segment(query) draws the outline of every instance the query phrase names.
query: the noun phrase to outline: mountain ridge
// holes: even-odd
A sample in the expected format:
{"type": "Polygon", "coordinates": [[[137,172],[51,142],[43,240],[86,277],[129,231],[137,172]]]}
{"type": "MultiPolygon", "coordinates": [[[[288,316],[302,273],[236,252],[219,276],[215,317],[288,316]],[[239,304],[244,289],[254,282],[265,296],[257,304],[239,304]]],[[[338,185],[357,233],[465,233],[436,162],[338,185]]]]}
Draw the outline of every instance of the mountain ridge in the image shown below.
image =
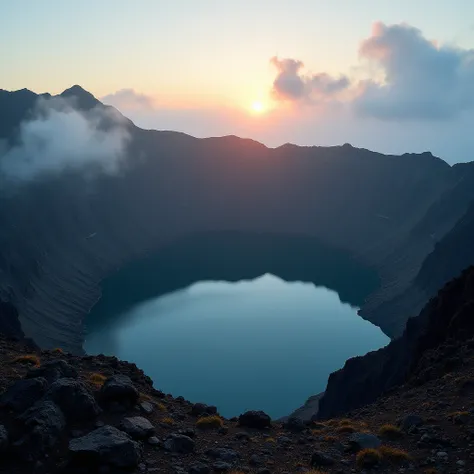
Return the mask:
{"type": "MultiPolygon", "coordinates": [[[[253,140],[233,136],[199,139],[177,132],[142,130],[127,119],[126,126],[131,136],[127,152],[127,169],[119,176],[99,176],[86,193],[81,173],[75,173],[45,182],[37,181],[27,188],[20,198],[0,196],[0,222],[4,223],[1,234],[0,267],[3,273],[0,296],[18,307],[23,330],[45,347],[63,346],[73,351],[80,351],[82,335],[81,319],[100,296],[100,280],[123,263],[151,251],[184,234],[224,230],[277,233],[285,232],[307,234],[348,251],[364,264],[376,268],[382,280],[381,286],[361,308],[361,315],[377,324],[392,337],[401,334],[409,312],[404,304],[391,313],[383,313],[384,304],[402,295],[409,289],[426,256],[433,251],[435,243],[430,235],[434,232],[442,238],[462,216],[472,197],[463,191],[436,222],[417,227],[427,213],[445,194],[474,182],[474,164],[453,167],[430,153],[396,155],[385,155],[347,145],[332,147],[299,147],[294,145],[269,148],[253,140]],[[51,223],[47,233],[41,219],[31,218],[29,209],[41,205],[43,214],[51,223]],[[32,230],[38,236],[37,243],[27,242],[23,236],[32,230]],[[86,240],[82,236],[94,234],[94,239],[86,240]],[[149,202],[157,203],[152,211],[149,202]]],[[[3,115],[0,121],[0,137],[10,140],[36,102],[31,100],[28,109],[22,101],[16,113],[3,115]]],[[[66,95],[78,93],[86,102],[76,102],[86,110],[97,100],[83,88],[73,86],[65,91],[66,95]]],[[[421,289],[417,295],[418,304],[423,305],[430,296],[421,289]]]]}

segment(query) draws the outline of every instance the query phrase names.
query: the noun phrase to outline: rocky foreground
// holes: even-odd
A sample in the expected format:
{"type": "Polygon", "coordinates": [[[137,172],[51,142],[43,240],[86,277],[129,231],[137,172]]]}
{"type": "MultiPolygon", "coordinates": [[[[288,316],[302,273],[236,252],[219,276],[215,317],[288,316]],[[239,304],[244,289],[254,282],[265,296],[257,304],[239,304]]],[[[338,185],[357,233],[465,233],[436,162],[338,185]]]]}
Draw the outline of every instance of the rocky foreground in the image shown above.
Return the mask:
{"type": "Polygon", "coordinates": [[[384,473],[422,472],[427,473],[474,473],[474,339],[452,348],[448,358],[440,351],[432,353],[432,366],[440,372],[429,381],[415,380],[372,404],[335,419],[305,422],[294,418],[284,423],[273,421],[262,412],[250,412],[229,420],[220,417],[215,407],[191,403],[180,397],[175,398],[153,388],[151,379],[135,366],[112,357],[96,356],[77,357],[60,351],[38,351],[24,343],[0,337],[0,451],[0,473],[108,473],[125,472],[199,474],[227,472],[238,473],[287,473],[308,472],[347,473],[369,471],[384,473]]]}

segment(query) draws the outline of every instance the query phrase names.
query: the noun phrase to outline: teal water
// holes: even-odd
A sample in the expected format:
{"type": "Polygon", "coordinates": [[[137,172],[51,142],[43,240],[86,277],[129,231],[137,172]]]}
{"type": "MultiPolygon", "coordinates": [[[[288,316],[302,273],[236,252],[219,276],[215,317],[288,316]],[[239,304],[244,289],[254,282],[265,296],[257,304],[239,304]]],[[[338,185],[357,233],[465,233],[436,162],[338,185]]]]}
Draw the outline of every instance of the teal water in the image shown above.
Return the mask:
{"type": "Polygon", "coordinates": [[[191,401],[216,405],[220,413],[230,418],[250,409],[262,409],[274,418],[286,415],[301,405],[308,397],[324,390],[330,373],[342,367],[347,359],[379,348],[389,343],[389,339],[379,328],[357,316],[357,308],[341,301],[337,292],[311,283],[287,282],[269,273],[255,279],[235,282],[219,281],[202,281],[177,291],[134,304],[124,311],[102,319],[94,309],[89,318],[88,333],[84,347],[87,353],[112,355],[135,363],[153,379],[155,387],[175,396],[181,395],[191,401]]]}

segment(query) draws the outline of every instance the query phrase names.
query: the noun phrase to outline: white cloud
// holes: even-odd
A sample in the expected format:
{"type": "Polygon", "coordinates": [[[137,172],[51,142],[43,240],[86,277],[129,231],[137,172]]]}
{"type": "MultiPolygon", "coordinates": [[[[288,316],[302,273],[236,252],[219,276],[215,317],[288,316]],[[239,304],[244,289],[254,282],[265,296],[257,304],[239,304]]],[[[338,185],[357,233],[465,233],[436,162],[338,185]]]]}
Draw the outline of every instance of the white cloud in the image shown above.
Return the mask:
{"type": "Polygon", "coordinates": [[[98,106],[88,111],[82,111],[73,107],[70,101],[59,97],[48,99],[39,99],[33,117],[20,125],[20,143],[0,153],[0,171],[5,178],[18,181],[29,181],[46,174],[59,173],[68,169],[82,169],[87,168],[92,172],[116,173],[125,157],[127,144],[130,137],[127,131],[125,120],[117,111],[98,106]]]}
{"type": "Polygon", "coordinates": [[[360,45],[360,57],[375,65],[383,73],[385,81],[381,83],[370,79],[360,85],[360,94],[355,103],[356,109],[361,114],[384,119],[442,119],[456,116],[466,110],[474,108],[474,51],[438,44],[425,38],[420,30],[405,24],[387,26],[379,22],[374,25],[372,35],[360,45]]]}

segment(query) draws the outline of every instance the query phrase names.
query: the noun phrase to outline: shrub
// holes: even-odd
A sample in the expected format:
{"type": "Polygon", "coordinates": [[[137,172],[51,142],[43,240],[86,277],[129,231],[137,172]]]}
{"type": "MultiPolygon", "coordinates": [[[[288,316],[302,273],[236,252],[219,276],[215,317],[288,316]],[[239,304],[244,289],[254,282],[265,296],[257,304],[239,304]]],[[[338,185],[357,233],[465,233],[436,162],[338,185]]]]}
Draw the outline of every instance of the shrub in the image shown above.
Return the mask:
{"type": "Polygon", "coordinates": [[[223,420],[217,415],[212,415],[210,416],[206,416],[202,417],[197,420],[196,425],[199,429],[206,429],[219,428],[223,426],[223,420]]]}
{"type": "Polygon", "coordinates": [[[98,388],[101,388],[107,378],[107,377],[99,373],[90,373],[87,380],[93,385],[98,388]]]}
{"type": "Polygon", "coordinates": [[[169,417],[166,417],[162,419],[161,422],[168,425],[173,425],[174,423],[174,422],[173,418],[169,417]]]}
{"type": "Polygon", "coordinates": [[[14,363],[19,363],[28,365],[32,365],[36,367],[40,367],[40,358],[35,354],[29,354],[25,355],[19,356],[14,359],[13,360],[14,363]]]}
{"type": "Polygon", "coordinates": [[[349,419],[345,418],[338,421],[338,425],[341,426],[348,425],[352,425],[353,423],[353,421],[349,419]]]}
{"type": "Polygon", "coordinates": [[[394,463],[402,463],[410,460],[411,458],[407,452],[400,449],[388,446],[382,446],[378,449],[383,458],[388,461],[394,463]]]}
{"type": "Polygon", "coordinates": [[[379,430],[379,435],[383,437],[394,439],[396,439],[402,437],[403,435],[402,431],[396,426],[392,424],[383,424],[379,430]]]}
{"type": "Polygon", "coordinates": [[[54,353],[58,354],[62,354],[64,353],[63,349],[62,349],[58,347],[56,348],[55,348],[51,351],[54,353]]]}
{"type": "Polygon", "coordinates": [[[369,468],[374,466],[380,463],[382,459],[382,455],[378,450],[370,448],[361,450],[357,455],[356,458],[357,465],[361,468],[369,468]]]}

